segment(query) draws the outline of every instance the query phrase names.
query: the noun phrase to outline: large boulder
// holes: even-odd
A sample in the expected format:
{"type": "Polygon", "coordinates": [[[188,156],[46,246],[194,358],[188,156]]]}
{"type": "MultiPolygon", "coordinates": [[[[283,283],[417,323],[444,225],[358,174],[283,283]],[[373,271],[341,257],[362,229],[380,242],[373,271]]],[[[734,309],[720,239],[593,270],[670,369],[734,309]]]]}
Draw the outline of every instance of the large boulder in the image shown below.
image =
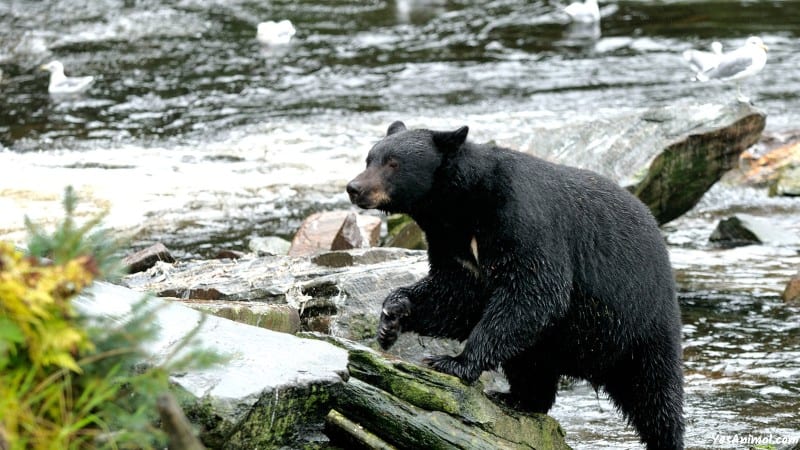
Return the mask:
{"type": "Polygon", "coordinates": [[[594,117],[574,123],[532,129],[529,148],[523,150],[549,160],[593,170],[610,178],[631,191],[649,207],[659,222],[663,224],[680,216],[692,208],[709,188],[727,171],[737,166],[740,154],[758,141],[765,126],[766,116],[764,112],[744,103],[736,102],[728,104],[677,105],[623,113],[619,115],[598,118],[594,117]]]}
{"type": "MultiPolygon", "coordinates": [[[[150,363],[157,364],[174,353],[176,344],[200,325],[196,335],[201,347],[219,352],[228,358],[225,363],[209,368],[172,374],[171,380],[184,398],[184,407],[192,421],[201,428],[200,437],[208,447],[232,449],[275,448],[288,445],[298,447],[321,439],[324,419],[330,408],[331,398],[347,377],[347,352],[330,344],[242,324],[205,314],[178,303],[152,298],[147,301],[149,307],[154,309],[160,330],[156,339],[146,344],[146,352],[151,355],[150,363]]],[[[110,317],[122,321],[129,317],[133,307],[143,299],[142,293],[106,283],[95,283],[88,292],[75,300],[74,305],[88,317],[110,317]]]]}

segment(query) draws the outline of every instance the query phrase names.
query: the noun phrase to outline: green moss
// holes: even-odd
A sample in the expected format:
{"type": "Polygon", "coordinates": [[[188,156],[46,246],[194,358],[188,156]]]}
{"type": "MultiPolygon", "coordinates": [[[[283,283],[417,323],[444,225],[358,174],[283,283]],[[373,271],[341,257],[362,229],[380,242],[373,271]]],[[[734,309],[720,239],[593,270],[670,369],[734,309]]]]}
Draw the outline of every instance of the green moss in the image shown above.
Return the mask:
{"type": "Polygon", "coordinates": [[[764,115],[753,114],[741,119],[732,126],[714,132],[689,136],[685,140],[669,146],[653,160],[645,177],[631,191],[649,207],[660,224],[665,223],[678,217],[692,208],[709,188],[721,178],[724,173],[734,167],[741,152],[758,140],[765,123],[764,115]]]}
{"type": "Polygon", "coordinates": [[[383,246],[422,250],[427,249],[427,244],[424,233],[416,223],[410,216],[402,214],[396,214],[389,217],[387,221],[388,235],[383,246]]]}
{"type": "Polygon", "coordinates": [[[462,417],[471,422],[482,423],[492,420],[495,410],[494,405],[486,399],[479,384],[468,387],[456,377],[438,372],[413,364],[401,361],[390,362],[371,352],[362,350],[351,350],[349,354],[349,363],[348,368],[353,376],[376,386],[415,406],[432,411],[439,411],[462,417]]]}
{"type": "Polygon", "coordinates": [[[349,330],[350,334],[349,338],[355,341],[359,341],[375,337],[379,318],[374,315],[368,315],[363,314],[359,315],[354,315],[350,320],[349,330]]]}
{"type": "Polygon", "coordinates": [[[230,419],[231,413],[218,410],[221,406],[212,404],[208,399],[193,399],[190,394],[183,394],[185,411],[191,422],[200,427],[200,437],[204,444],[210,448],[243,449],[275,449],[288,447],[295,448],[303,448],[307,445],[313,445],[308,448],[324,448],[304,440],[306,436],[304,431],[322,428],[325,416],[330,409],[336,385],[311,385],[303,387],[294,387],[266,393],[234,424],[230,419]]]}

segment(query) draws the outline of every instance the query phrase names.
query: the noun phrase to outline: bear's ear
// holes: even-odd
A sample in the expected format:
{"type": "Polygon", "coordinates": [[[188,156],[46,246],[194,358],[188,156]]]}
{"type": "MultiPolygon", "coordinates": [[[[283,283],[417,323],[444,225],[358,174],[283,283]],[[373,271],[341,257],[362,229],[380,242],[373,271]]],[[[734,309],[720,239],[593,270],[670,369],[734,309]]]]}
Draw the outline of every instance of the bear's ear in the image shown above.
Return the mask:
{"type": "Polygon", "coordinates": [[[405,124],[401,121],[394,121],[389,127],[387,131],[387,136],[394,134],[401,131],[405,131],[407,129],[406,128],[405,124]]]}
{"type": "Polygon", "coordinates": [[[467,126],[463,126],[454,131],[433,131],[433,140],[437,147],[442,151],[450,151],[457,150],[466,140],[469,128],[467,126]]]}

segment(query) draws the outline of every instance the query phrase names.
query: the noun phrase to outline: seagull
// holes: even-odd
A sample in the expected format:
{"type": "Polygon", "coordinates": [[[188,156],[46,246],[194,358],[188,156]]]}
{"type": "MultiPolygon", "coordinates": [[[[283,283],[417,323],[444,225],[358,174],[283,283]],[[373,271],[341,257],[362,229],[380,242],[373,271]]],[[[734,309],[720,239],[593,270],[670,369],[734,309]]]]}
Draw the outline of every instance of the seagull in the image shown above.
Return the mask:
{"type": "Polygon", "coordinates": [[[564,8],[564,12],[569,16],[573,22],[584,23],[595,23],[600,21],[600,12],[597,0],[586,0],[583,2],[578,1],[570,4],[564,8]]]}
{"type": "Polygon", "coordinates": [[[257,26],[257,40],[266,45],[283,45],[288,44],[297,31],[289,20],[284,19],[278,22],[272,21],[261,22],[257,26]]]}
{"type": "Polygon", "coordinates": [[[706,71],[697,74],[697,80],[703,82],[713,79],[725,81],[730,80],[736,81],[737,87],[737,99],[741,102],[749,102],[748,98],[742,95],[740,87],[741,80],[752,76],[758,73],[764,68],[767,58],[767,47],[759,37],[753,36],[748,38],[744,46],[721,55],[719,63],[714,67],[706,71]]]}
{"type": "Polygon", "coordinates": [[[63,64],[56,60],[42,66],[39,68],[50,72],[50,79],[48,88],[48,92],[55,95],[66,94],[76,94],[85,91],[94,81],[94,76],[74,77],[65,77],[63,64]]]}
{"type": "Polygon", "coordinates": [[[697,73],[709,71],[718,65],[722,56],[722,45],[718,40],[711,43],[711,52],[691,49],[683,52],[683,57],[693,71],[697,73]]]}

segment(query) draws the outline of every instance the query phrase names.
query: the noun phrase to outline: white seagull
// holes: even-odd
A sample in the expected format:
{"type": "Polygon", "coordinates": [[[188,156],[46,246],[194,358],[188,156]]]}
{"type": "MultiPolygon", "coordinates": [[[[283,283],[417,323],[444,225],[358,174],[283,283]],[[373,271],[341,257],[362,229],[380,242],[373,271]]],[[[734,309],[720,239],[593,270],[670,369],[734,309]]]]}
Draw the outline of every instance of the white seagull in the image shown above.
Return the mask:
{"type": "Polygon", "coordinates": [[[297,31],[289,20],[284,19],[278,22],[272,21],[261,22],[257,26],[257,40],[266,45],[283,45],[288,44],[297,31]]]}
{"type": "Polygon", "coordinates": [[[752,36],[748,38],[744,46],[722,55],[718,64],[714,67],[706,71],[697,74],[697,79],[702,82],[714,79],[723,81],[732,80],[736,81],[737,87],[737,99],[742,102],[747,102],[750,100],[741,94],[740,83],[742,79],[750,77],[758,73],[764,68],[767,58],[767,48],[759,37],[752,36]]]}
{"type": "Polygon", "coordinates": [[[39,68],[50,72],[50,79],[48,88],[48,92],[55,95],[66,94],[76,94],[85,91],[94,81],[94,76],[72,77],[67,77],[64,73],[64,68],[62,63],[56,60],[42,66],[39,68]]]}
{"type": "Polygon", "coordinates": [[[572,3],[564,8],[564,12],[571,17],[572,22],[587,23],[595,23],[600,21],[600,15],[599,6],[597,0],[585,0],[584,2],[578,1],[572,3]]]}
{"type": "Polygon", "coordinates": [[[704,72],[712,69],[718,65],[722,56],[722,45],[718,40],[711,43],[711,52],[691,49],[683,52],[683,58],[693,71],[697,73],[704,72]]]}

